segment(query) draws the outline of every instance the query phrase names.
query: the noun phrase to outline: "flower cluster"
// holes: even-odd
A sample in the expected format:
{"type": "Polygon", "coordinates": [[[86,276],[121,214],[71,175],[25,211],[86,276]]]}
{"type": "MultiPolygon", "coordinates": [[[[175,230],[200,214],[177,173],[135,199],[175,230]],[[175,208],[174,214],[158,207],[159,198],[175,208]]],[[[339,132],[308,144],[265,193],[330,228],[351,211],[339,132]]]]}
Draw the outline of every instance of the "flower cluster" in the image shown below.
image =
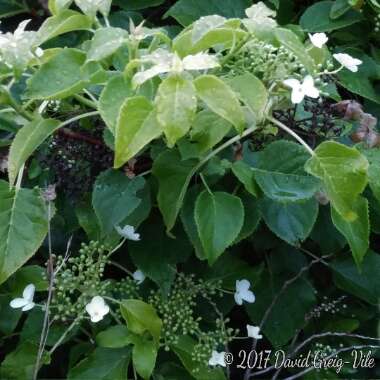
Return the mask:
{"type": "Polygon", "coordinates": [[[226,69],[225,74],[227,76],[235,76],[249,72],[255,75],[266,83],[277,80],[281,81],[292,75],[297,74],[304,70],[303,64],[299,61],[295,55],[282,46],[278,47],[266,42],[261,41],[254,38],[248,42],[242,50],[225,65],[226,69]]]}
{"type": "MultiPolygon", "coordinates": [[[[306,96],[313,98],[319,98],[320,94],[320,90],[315,86],[314,79],[311,75],[306,75],[302,81],[295,78],[289,78],[283,81],[284,85],[291,88],[291,99],[292,103],[297,104],[301,103],[306,96]]],[[[334,74],[345,68],[353,72],[358,72],[358,66],[362,64],[362,61],[347,54],[343,53],[332,54],[335,59],[341,66],[335,71],[330,73],[326,70],[325,70],[324,74],[334,74]]],[[[309,38],[312,44],[318,49],[322,49],[329,39],[325,33],[317,33],[313,35],[309,33],[309,38]]]]}
{"type": "Polygon", "coordinates": [[[63,321],[74,318],[82,313],[85,307],[88,312],[99,306],[99,299],[95,299],[94,305],[89,301],[96,296],[104,296],[109,294],[110,282],[102,280],[105,266],[107,261],[106,248],[98,242],[92,241],[87,245],[83,244],[79,252],[79,256],[66,258],[61,256],[57,257],[56,263],[57,273],[54,280],[54,296],[52,300],[52,309],[55,314],[55,318],[63,321]],[[86,306],[89,302],[93,306],[86,306]]]}

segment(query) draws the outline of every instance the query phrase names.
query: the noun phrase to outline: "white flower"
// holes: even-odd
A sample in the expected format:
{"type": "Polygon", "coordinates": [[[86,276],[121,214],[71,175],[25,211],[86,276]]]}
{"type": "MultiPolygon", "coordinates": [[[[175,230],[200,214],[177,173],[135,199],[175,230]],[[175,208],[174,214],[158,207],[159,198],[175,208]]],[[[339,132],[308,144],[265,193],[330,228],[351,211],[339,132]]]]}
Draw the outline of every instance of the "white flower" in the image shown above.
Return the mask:
{"type": "Polygon", "coordinates": [[[11,308],[22,308],[22,311],[27,311],[32,309],[35,305],[33,301],[35,290],[35,286],[32,284],[28,284],[23,291],[22,298],[17,298],[13,299],[10,303],[11,308]]]}
{"type": "Polygon", "coordinates": [[[6,65],[11,68],[24,69],[25,67],[31,59],[43,53],[42,49],[36,47],[38,41],[37,32],[33,31],[25,31],[25,29],[30,20],[23,20],[18,26],[14,33],[8,32],[4,34],[0,34],[0,55],[6,65]]]}
{"type": "Polygon", "coordinates": [[[225,352],[220,352],[220,353],[214,350],[213,349],[211,358],[209,360],[208,364],[211,366],[215,366],[219,365],[225,367],[226,367],[225,358],[225,352]]]}
{"type": "Polygon", "coordinates": [[[87,312],[90,316],[91,321],[95,323],[96,323],[103,319],[105,315],[109,313],[110,310],[109,307],[101,296],[96,296],[92,298],[91,302],[86,305],[85,308],[87,312]]]}
{"type": "Polygon", "coordinates": [[[284,81],[284,84],[291,88],[292,88],[291,101],[295,104],[301,103],[305,96],[308,96],[314,98],[319,98],[319,91],[314,85],[314,79],[309,75],[304,78],[302,83],[296,79],[288,79],[284,81]]]}
{"type": "Polygon", "coordinates": [[[138,285],[139,285],[144,281],[146,277],[144,273],[140,270],[136,270],[133,274],[133,278],[138,285]]]}
{"type": "Polygon", "coordinates": [[[309,32],[309,38],[312,44],[316,47],[321,49],[326,43],[327,43],[328,39],[327,35],[324,33],[320,33],[310,34],[309,32]]]}
{"type": "Polygon", "coordinates": [[[120,235],[125,238],[129,240],[135,241],[139,241],[140,239],[140,234],[135,232],[135,228],[134,227],[129,225],[126,225],[122,228],[116,225],[116,229],[119,234],[120,235]]]}
{"type": "Polygon", "coordinates": [[[358,70],[358,66],[364,63],[360,60],[353,57],[348,54],[342,53],[337,53],[339,54],[334,54],[333,57],[344,67],[353,72],[357,72],[358,70]]]}
{"type": "Polygon", "coordinates": [[[247,325],[247,333],[248,337],[250,337],[259,340],[257,339],[262,339],[262,335],[260,333],[259,335],[260,329],[258,326],[255,326],[247,325]]]}
{"type": "Polygon", "coordinates": [[[242,305],[244,300],[245,301],[249,303],[254,303],[255,301],[255,296],[253,292],[249,290],[250,286],[250,282],[248,280],[244,279],[242,280],[237,280],[236,283],[236,290],[234,295],[235,301],[238,305],[242,305]]]}
{"type": "Polygon", "coordinates": [[[195,55],[189,55],[181,59],[176,53],[172,53],[162,49],[158,49],[152,54],[141,57],[141,62],[153,64],[151,68],[141,71],[134,75],[133,80],[134,87],[142,84],[146,81],[160,74],[164,74],[172,72],[176,73],[180,73],[186,70],[206,70],[220,66],[215,56],[200,52],[195,55]]]}

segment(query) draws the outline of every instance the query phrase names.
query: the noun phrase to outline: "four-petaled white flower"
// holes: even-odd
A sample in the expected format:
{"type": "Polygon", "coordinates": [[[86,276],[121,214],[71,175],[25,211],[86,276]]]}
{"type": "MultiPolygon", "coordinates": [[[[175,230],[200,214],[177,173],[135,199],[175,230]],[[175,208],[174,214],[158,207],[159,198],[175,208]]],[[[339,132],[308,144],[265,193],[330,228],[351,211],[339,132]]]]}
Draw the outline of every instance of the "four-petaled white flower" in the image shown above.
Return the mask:
{"type": "Polygon", "coordinates": [[[301,103],[305,96],[308,96],[312,98],[319,98],[319,90],[314,86],[314,82],[313,78],[308,74],[304,79],[302,83],[299,80],[291,78],[284,81],[284,84],[292,89],[291,99],[292,103],[296,104],[301,103]]]}
{"type": "Polygon", "coordinates": [[[28,284],[23,291],[22,298],[17,298],[13,299],[10,303],[11,308],[22,308],[22,311],[27,311],[32,309],[35,305],[33,301],[35,290],[35,286],[32,284],[28,284]]]}
{"type": "Polygon", "coordinates": [[[103,319],[105,315],[109,313],[110,310],[109,307],[101,296],[96,296],[92,298],[91,302],[86,305],[85,308],[87,312],[90,316],[91,321],[95,323],[96,323],[103,319]]]}
{"type": "Polygon", "coordinates": [[[160,48],[153,53],[142,57],[140,61],[144,64],[153,64],[150,68],[139,72],[134,75],[133,80],[134,86],[137,86],[158,75],[169,73],[180,73],[186,70],[206,70],[220,66],[215,56],[201,52],[194,55],[189,55],[181,59],[176,53],[172,53],[160,48]]]}
{"type": "Polygon", "coordinates": [[[25,20],[21,22],[13,33],[8,32],[4,34],[0,33],[0,54],[3,61],[8,67],[15,68],[20,70],[24,69],[30,60],[35,57],[41,57],[43,54],[43,50],[37,47],[38,43],[38,34],[34,31],[24,31],[30,20],[25,20]]]}
{"type": "Polygon", "coordinates": [[[132,276],[136,283],[139,285],[144,281],[146,277],[144,273],[140,270],[136,270],[133,274],[132,276]]]}
{"type": "Polygon", "coordinates": [[[218,352],[214,350],[213,349],[211,358],[209,360],[208,364],[211,366],[215,366],[219,365],[225,367],[226,367],[225,358],[225,352],[218,352]]]}
{"type": "Polygon", "coordinates": [[[135,232],[135,228],[133,226],[129,225],[125,225],[122,229],[120,226],[116,226],[116,229],[119,234],[120,235],[125,238],[129,240],[135,241],[139,241],[140,239],[140,234],[135,232]]]}
{"type": "Polygon", "coordinates": [[[309,38],[312,44],[316,47],[320,49],[327,43],[328,39],[327,35],[324,33],[320,33],[310,34],[309,32],[309,38]]]}
{"type": "Polygon", "coordinates": [[[337,53],[339,54],[334,54],[333,57],[344,67],[353,72],[357,72],[358,70],[358,66],[364,63],[360,60],[353,57],[348,54],[342,53],[337,53]]]}
{"type": "Polygon", "coordinates": [[[236,290],[234,294],[234,297],[235,301],[238,305],[242,305],[244,300],[245,301],[249,303],[254,303],[255,301],[255,297],[254,293],[250,290],[249,291],[250,286],[250,282],[248,280],[244,279],[242,280],[237,280],[236,283],[236,290]]]}
{"type": "Polygon", "coordinates": [[[247,333],[248,337],[250,337],[259,340],[257,339],[262,339],[262,335],[258,333],[260,333],[260,328],[257,326],[247,325],[247,333]]]}

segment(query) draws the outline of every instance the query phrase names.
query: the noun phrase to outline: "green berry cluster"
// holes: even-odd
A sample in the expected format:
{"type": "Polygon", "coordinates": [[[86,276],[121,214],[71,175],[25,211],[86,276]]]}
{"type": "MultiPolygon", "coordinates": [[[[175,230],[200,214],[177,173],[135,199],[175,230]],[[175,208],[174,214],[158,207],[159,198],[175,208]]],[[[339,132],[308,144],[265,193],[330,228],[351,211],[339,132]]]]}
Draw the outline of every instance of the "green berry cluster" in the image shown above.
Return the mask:
{"type": "Polygon", "coordinates": [[[138,292],[139,287],[135,280],[134,279],[130,277],[126,277],[117,282],[113,284],[112,289],[112,293],[114,298],[119,299],[139,299],[141,298],[138,292]]]}
{"type": "Polygon", "coordinates": [[[215,329],[207,332],[202,332],[198,337],[198,343],[194,347],[192,354],[192,360],[200,364],[200,365],[195,371],[199,370],[201,366],[207,365],[210,358],[213,350],[218,350],[218,348],[223,348],[227,346],[239,333],[239,331],[232,328],[226,328],[226,324],[230,322],[229,318],[223,319],[218,317],[215,322],[215,329]]]}
{"type": "Polygon", "coordinates": [[[148,302],[154,306],[163,323],[162,328],[162,344],[167,351],[170,350],[170,346],[178,343],[180,337],[184,335],[189,335],[198,340],[193,353],[193,360],[203,366],[208,363],[212,350],[221,345],[227,344],[232,338],[235,332],[233,329],[225,329],[225,323],[229,321],[221,319],[213,299],[222,296],[220,291],[221,285],[221,281],[204,281],[200,279],[196,279],[194,275],[189,275],[179,274],[176,279],[169,294],[164,297],[160,291],[152,291],[148,300],[148,302]],[[215,308],[216,320],[211,330],[203,331],[202,317],[196,314],[197,307],[202,299],[215,308]]]}
{"type": "Polygon", "coordinates": [[[102,296],[108,294],[110,282],[102,280],[104,270],[107,260],[106,251],[106,247],[98,242],[92,241],[87,245],[82,243],[78,256],[66,259],[62,256],[58,256],[56,262],[56,274],[54,280],[54,295],[51,306],[56,318],[64,322],[69,319],[75,318],[83,312],[86,304],[90,301],[93,296],[98,295],[102,296]]]}
{"type": "Polygon", "coordinates": [[[254,39],[245,45],[244,49],[226,64],[227,72],[227,76],[235,76],[250,72],[265,82],[280,80],[281,81],[298,72],[304,68],[295,55],[283,47],[277,47],[268,43],[254,39]]]}

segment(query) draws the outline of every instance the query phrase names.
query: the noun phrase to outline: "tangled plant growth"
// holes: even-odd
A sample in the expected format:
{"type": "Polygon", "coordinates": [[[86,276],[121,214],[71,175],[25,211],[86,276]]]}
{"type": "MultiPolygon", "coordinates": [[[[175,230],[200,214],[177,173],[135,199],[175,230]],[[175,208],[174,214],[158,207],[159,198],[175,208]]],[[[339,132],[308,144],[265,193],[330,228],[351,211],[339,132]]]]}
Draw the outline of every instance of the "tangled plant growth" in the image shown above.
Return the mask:
{"type": "MultiPolygon", "coordinates": [[[[380,139],[377,127],[380,99],[376,82],[379,78],[379,3],[373,1],[322,1],[301,9],[299,24],[284,12],[287,1],[228,1],[222,11],[213,0],[204,8],[200,1],[179,0],[172,5],[160,0],[128,1],[49,0],[44,21],[31,31],[27,20],[0,35],[0,160],[0,324],[2,351],[1,378],[133,379],[191,379],[208,380],[266,378],[373,378],[379,375],[374,365],[346,366],[326,364],[330,358],[348,361],[355,349],[375,360],[379,346],[380,260],[378,250],[380,226],[380,139]],[[285,364],[300,355],[311,355],[318,365],[294,368],[285,364]],[[369,27],[365,48],[360,49],[355,28],[369,27]],[[269,352],[265,366],[252,361],[251,352],[269,352]],[[162,26],[169,16],[179,24],[162,26]]],[[[26,5],[9,4],[8,14],[24,13],[26,5]]]]}

